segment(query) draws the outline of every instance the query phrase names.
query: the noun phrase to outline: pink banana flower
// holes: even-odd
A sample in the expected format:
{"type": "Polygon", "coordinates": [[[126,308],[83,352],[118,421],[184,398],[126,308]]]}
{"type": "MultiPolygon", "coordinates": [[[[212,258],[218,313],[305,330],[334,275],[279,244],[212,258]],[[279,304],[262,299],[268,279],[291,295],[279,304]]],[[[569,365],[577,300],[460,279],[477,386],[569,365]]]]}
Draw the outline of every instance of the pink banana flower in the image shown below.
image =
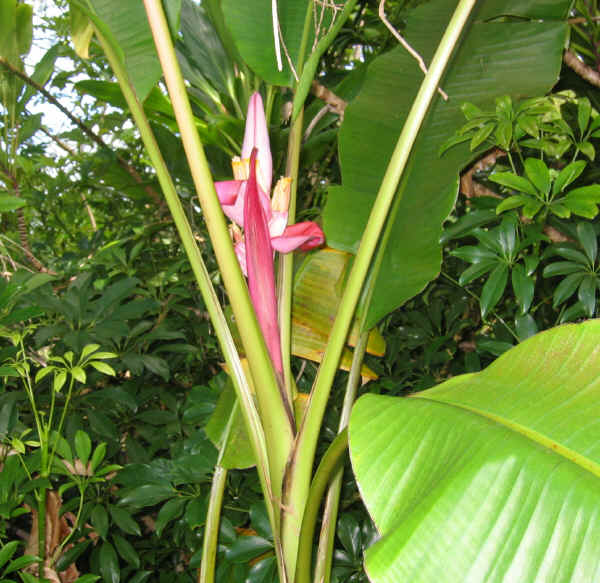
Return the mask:
{"type": "Polygon", "coordinates": [[[320,246],[324,241],[323,232],[315,222],[306,222],[287,226],[291,179],[284,177],[277,182],[271,199],[272,161],[267,127],[261,96],[255,92],[250,100],[242,149],[242,159],[234,158],[232,162],[234,180],[214,183],[225,215],[233,221],[231,229],[236,253],[242,269],[247,278],[251,299],[275,369],[281,375],[283,370],[277,312],[273,256],[275,250],[285,254],[296,249],[307,250],[320,246]]]}
{"type": "Polygon", "coordinates": [[[277,312],[277,302],[275,284],[273,254],[267,220],[259,198],[259,191],[256,176],[256,149],[253,148],[250,159],[250,175],[246,185],[246,193],[244,208],[245,261],[248,279],[249,293],[270,355],[276,371],[282,375],[283,368],[277,312]]]}

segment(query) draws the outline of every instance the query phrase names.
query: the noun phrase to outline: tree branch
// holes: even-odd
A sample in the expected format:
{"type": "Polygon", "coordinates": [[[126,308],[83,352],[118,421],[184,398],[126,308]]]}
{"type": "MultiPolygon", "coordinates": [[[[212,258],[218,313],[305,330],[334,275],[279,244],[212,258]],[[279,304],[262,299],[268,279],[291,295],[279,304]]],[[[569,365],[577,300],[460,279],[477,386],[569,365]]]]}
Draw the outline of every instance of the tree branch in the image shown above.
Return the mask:
{"type": "MultiPolygon", "coordinates": [[[[41,93],[50,103],[56,107],[75,125],[88,137],[101,148],[112,152],[112,149],[96,134],[62,105],[55,97],[42,86],[32,79],[26,74],[12,65],[4,58],[0,56],[0,63],[4,68],[41,93]]],[[[117,163],[132,177],[134,181],[141,185],[150,198],[160,207],[164,207],[164,202],[161,196],[150,185],[146,184],[137,171],[120,156],[115,154],[117,163]]]]}
{"type": "Polygon", "coordinates": [[[563,59],[564,63],[576,73],[585,80],[596,87],[600,87],[600,73],[591,67],[587,65],[570,49],[569,49],[564,52],[563,59]]]}

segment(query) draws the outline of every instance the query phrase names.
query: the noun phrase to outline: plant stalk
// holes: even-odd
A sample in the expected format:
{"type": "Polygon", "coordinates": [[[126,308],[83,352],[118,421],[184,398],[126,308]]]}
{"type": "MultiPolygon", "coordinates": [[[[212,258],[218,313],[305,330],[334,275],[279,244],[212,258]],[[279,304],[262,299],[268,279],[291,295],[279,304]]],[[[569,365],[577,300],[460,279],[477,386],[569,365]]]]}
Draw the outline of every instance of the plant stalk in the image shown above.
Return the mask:
{"type": "MultiPolygon", "coordinates": [[[[295,386],[291,369],[291,348],[292,326],[291,318],[294,253],[279,256],[277,289],[278,303],[278,320],[280,328],[281,347],[284,366],[284,377],[286,393],[292,403],[295,396],[295,386]]],[[[292,178],[290,194],[290,201],[288,213],[288,224],[295,223],[300,154],[301,146],[303,122],[303,109],[292,124],[289,137],[286,169],[285,175],[292,178]]]]}
{"type": "MultiPolygon", "coordinates": [[[[220,459],[215,467],[212,481],[209,502],[204,531],[204,535],[202,555],[198,578],[198,583],[214,583],[216,556],[218,542],[219,528],[221,509],[227,478],[227,469],[221,466],[220,459]]],[[[227,439],[223,444],[219,458],[222,457],[222,453],[226,447],[227,439]]]]}
{"type": "MultiPolygon", "coordinates": [[[[315,569],[314,580],[324,583],[330,582],[332,559],[338,510],[343,478],[344,468],[340,467],[335,474],[329,486],[324,507],[315,569]]],[[[355,400],[361,380],[361,369],[368,342],[369,330],[361,333],[354,349],[353,358],[348,378],[339,424],[338,434],[347,429],[353,404],[355,400]]]]}
{"type": "Polygon", "coordinates": [[[313,536],[321,501],[326,488],[333,475],[340,467],[348,446],[348,433],[346,428],[338,434],[325,453],[317,469],[309,490],[299,538],[298,553],[294,583],[310,583],[311,563],[311,556],[313,536]]]}

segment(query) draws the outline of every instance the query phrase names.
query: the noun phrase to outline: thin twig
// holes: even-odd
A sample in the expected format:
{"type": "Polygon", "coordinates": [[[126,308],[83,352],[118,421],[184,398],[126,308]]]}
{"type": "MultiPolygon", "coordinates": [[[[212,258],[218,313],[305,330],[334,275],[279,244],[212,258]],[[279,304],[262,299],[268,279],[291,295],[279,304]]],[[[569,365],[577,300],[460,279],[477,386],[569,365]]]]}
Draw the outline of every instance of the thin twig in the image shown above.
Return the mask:
{"type": "Polygon", "coordinates": [[[347,105],[347,102],[338,96],[331,90],[316,81],[313,81],[311,87],[311,92],[318,98],[324,101],[330,108],[330,110],[338,114],[343,119],[345,109],[347,105]]]}
{"type": "Polygon", "coordinates": [[[62,149],[72,156],[73,158],[77,158],[78,154],[69,146],[61,140],[56,136],[52,134],[42,126],[38,129],[58,145],[62,149]]]}
{"type": "Polygon", "coordinates": [[[297,73],[294,65],[288,51],[287,47],[283,38],[282,32],[280,27],[278,24],[278,30],[279,38],[289,65],[296,82],[299,82],[299,77],[297,73]]]}
{"type": "Polygon", "coordinates": [[[576,73],[585,80],[596,87],[600,87],[600,73],[584,63],[570,48],[564,52],[563,59],[564,63],[576,73]]]}
{"type": "MultiPolygon", "coordinates": [[[[426,64],[421,56],[400,34],[388,20],[385,14],[385,0],[380,0],[378,15],[384,24],[405,49],[417,62],[422,72],[426,75],[428,71],[426,64]]],[[[448,96],[439,86],[437,90],[446,102],[448,100],[448,96]]]]}
{"type": "Polygon", "coordinates": [[[318,123],[331,109],[329,105],[324,105],[318,112],[311,121],[307,127],[304,133],[303,137],[303,141],[306,142],[306,141],[318,123]]]}
{"type": "Polygon", "coordinates": [[[576,17],[570,18],[567,20],[568,24],[582,24],[591,21],[596,21],[600,20],[600,16],[593,16],[589,18],[583,17],[576,17]]]}

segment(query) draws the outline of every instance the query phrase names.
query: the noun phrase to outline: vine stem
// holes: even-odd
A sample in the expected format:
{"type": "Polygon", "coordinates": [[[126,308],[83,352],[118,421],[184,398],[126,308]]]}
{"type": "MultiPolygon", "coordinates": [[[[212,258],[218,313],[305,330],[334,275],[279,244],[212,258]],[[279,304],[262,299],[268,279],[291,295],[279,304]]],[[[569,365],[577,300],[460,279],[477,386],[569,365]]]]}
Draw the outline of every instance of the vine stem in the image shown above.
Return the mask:
{"type": "MultiPolygon", "coordinates": [[[[339,360],[358,300],[391,205],[414,143],[453,50],[468,19],[476,0],[460,0],[452,18],[436,52],[403,128],[383,179],[360,244],[330,335],[327,347],[317,374],[297,439],[286,482],[286,498],[297,500],[306,499],[316,446],[324,413],[339,360]]],[[[303,514],[303,508],[294,508],[296,513],[303,514]]]]}

